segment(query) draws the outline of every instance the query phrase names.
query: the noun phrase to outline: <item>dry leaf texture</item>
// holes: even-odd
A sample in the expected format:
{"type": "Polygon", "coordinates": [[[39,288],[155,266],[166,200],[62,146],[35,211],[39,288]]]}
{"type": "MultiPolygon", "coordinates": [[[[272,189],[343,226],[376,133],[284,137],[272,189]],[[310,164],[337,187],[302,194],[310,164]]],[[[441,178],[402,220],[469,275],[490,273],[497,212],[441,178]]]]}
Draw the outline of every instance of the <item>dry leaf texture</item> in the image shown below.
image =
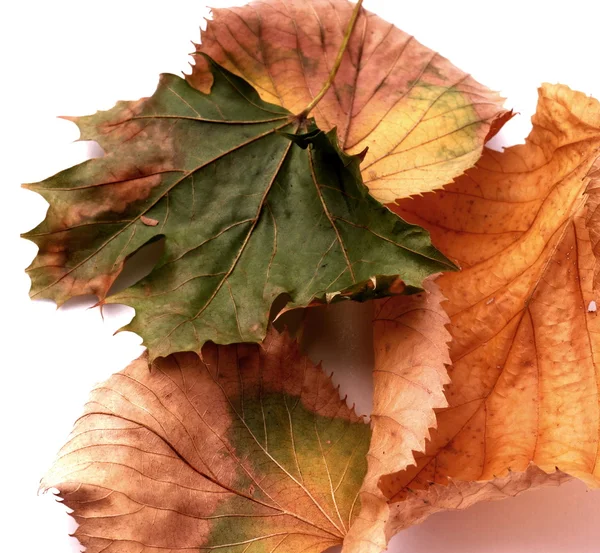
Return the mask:
{"type": "Polygon", "coordinates": [[[386,498],[379,488],[379,481],[382,476],[393,473],[414,463],[414,451],[424,451],[429,429],[436,424],[434,409],[447,406],[443,386],[449,382],[446,366],[451,363],[447,346],[451,336],[446,328],[450,320],[441,306],[443,298],[433,279],[424,282],[424,292],[415,295],[392,297],[377,301],[375,307],[373,336],[375,353],[373,377],[374,381],[373,411],[371,416],[372,438],[368,455],[368,471],[360,491],[362,510],[344,542],[344,550],[362,553],[383,551],[386,546],[386,524],[390,515],[386,498]]]}
{"type": "Polygon", "coordinates": [[[420,523],[433,513],[446,510],[460,510],[468,508],[481,501],[492,501],[514,497],[523,492],[545,486],[557,486],[569,480],[569,476],[557,470],[549,474],[543,471],[534,465],[530,465],[524,472],[509,472],[506,476],[484,481],[462,481],[450,479],[445,485],[432,484],[426,489],[421,489],[409,492],[405,500],[391,505],[391,514],[388,526],[388,539],[398,532],[412,525],[420,523]]]}
{"type": "Polygon", "coordinates": [[[348,408],[324,373],[299,354],[295,343],[287,336],[271,331],[263,347],[255,345],[205,346],[202,361],[195,353],[179,354],[158,360],[150,369],[144,356],[94,389],[82,415],[41,486],[57,488],[79,524],[76,535],[89,553],[146,553],[192,551],[318,553],[342,540],[360,508],[358,491],[366,470],[366,456],[370,435],[369,427],[348,408]]]}
{"type": "MultiPolygon", "coordinates": [[[[586,227],[588,230],[594,255],[598,259],[600,259],[600,161],[597,159],[589,173],[590,182],[586,190],[586,227]]],[[[594,290],[600,290],[600,264],[597,263],[594,274],[594,290]]]]}
{"type": "MultiPolygon", "coordinates": [[[[314,111],[317,124],[326,131],[336,126],[341,146],[350,153],[358,153],[369,147],[362,168],[365,183],[376,198],[384,202],[440,188],[475,164],[480,155],[488,133],[498,131],[491,125],[505,114],[500,97],[451,64],[448,60],[417,42],[414,38],[364,9],[359,16],[340,69],[332,86],[314,111]]],[[[213,18],[202,35],[197,50],[208,54],[222,65],[252,83],[264,100],[284,106],[295,114],[301,112],[316,95],[328,78],[353,9],[353,4],[345,0],[266,0],[239,7],[213,10],[213,18]]],[[[203,91],[210,85],[201,62],[187,80],[203,91]]]]}
{"type": "MultiPolygon", "coordinates": [[[[531,462],[547,473],[554,473],[555,467],[594,486],[600,477],[599,446],[599,415],[600,319],[587,306],[598,297],[593,285],[596,263],[585,219],[584,192],[600,147],[600,103],[563,85],[545,85],[540,89],[538,108],[533,120],[533,129],[525,145],[514,146],[502,153],[486,150],[478,166],[442,192],[399,203],[398,212],[429,229],[436,244],[464,268],[459,274],[444,274],[437,282],[448,301],[444,306],[451,319],[451,383],[446,394],[450,405],[437,413],[438,424],[424,454],[417,455],[417,465],[383,480],[383,490],[392,503],[406,501],[414,491],[453,480],[481,481],[527,470],[531,462]]],[[[396,529],[410,524],[413,510],[397,505],[396,529]]],[[[419,518],[438,509],[436,496],[452,493],[434,491],[434,500],[419,509],[419,518]]],[[[473,497],[487,497],[484,490],[473,497]]]]}

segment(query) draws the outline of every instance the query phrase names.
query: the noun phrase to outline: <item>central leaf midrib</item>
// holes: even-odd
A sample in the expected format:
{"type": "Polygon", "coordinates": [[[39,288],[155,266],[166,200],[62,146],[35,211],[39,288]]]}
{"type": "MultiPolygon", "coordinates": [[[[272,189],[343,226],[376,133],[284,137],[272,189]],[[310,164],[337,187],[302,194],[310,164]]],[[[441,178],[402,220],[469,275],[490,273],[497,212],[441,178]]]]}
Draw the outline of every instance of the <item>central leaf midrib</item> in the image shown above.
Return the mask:
{"type": "Polygon", "coordinates": [[[329,211],[322,193],[319,187],[320,186],[317,180],[312,153],[313,146],[309,144],[308,151],[308,157],[311,175],[312,180],[323,210],[331,226],[334,231],[345,261],[351,276],[353,283],[356,283],[356,278],[342,238],[332,216],[329,211]]]}

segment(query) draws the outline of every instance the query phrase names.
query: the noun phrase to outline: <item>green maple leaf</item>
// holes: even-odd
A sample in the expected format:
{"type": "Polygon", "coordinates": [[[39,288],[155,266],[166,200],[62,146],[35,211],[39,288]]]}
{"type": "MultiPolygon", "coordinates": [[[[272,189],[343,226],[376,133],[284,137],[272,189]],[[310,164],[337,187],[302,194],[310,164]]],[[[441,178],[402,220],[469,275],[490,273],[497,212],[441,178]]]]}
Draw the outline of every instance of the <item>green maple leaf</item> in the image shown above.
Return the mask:
{"type": "Polygon", "coordinates": [[[427,275],[455,267],[432,246],[427,231],[403,221],[368,195],[359,171],[360,156],[347,156],[338,147],[334,131],[326,134],[281,107],[264,102],[248,83],[208,59],[214,81],[209,94],[197,91],[176,75],[163,75],[154,96],[135,102],[120,102],[111,110],[76,119],[83,140],[97,140],[107,154],[102,158],[90,160],[28,187],[42,194],[51,204],[45,221],[24,236],[39,245],[39,252],[29,269],[33,298],[51,298],[60,304],[75,295],[91,293],[108,302],[128,304],[136,309],[136,317],[127,328],[140,334],[148,345],[151,358],[179,351],[198,350],[209,340],[222,344],[263,340],[272,303],[279,294],[289,294],[291,308],[338,296],[362,299],[390,294],[390,285],[402,280],[406,291],[418,289],[427,275]],[[165,253],[149,276],[122,292],[105,300],[126,259],[147,243],[165,237],[165,253]]]}

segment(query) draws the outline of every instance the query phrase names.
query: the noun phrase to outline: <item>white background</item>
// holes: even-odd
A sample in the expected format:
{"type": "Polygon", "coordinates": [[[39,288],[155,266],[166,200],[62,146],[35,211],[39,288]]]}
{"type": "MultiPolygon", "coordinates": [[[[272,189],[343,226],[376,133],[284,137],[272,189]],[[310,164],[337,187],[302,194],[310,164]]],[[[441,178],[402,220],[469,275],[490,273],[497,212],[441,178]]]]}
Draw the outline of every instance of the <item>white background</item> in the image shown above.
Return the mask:
{"type": "MultiPolygon", "coordinates": [[[[190,40],[198,41],[198,27],[208,12],[201,0],[146,1],[142,0],[7,2],[0,15],[1,97],[0,165],[2,185],[0,200],[0,240],[2,255],[0,278],[1,418],[2,551],[69,553],[79,551],[76,541],[66,535],[75,525],[51,496],[37,497],[37,484],[63,443],[93,384],[121,369],[142,351],[139,337],[129,333],[112,334],[134,314],[130,308],[106,307],[104,323],[91,298],[77,299],[58,311],[51,302],[28,300],[29,281],[23,271],[35,255],[36,246],[17,237],[43,220],[46,204],[39,196],[19,188],[20,183],[39,180],[87,158],[90,148],[86,143],[71,143],[79,136],[74,124],[56,118],[57,114],[82,115],[109,108],[119,99],[135,99],[153,93],[159,72],[179,73],[187,68],[190,40]]],[[[507,97],[507,104],[522,114],[510,123],[495,145],[519,142],[529,131],[529,118],[535,107],[537,86],[543,81],[562,82],[599,98],[600,94],[600,61],[598,39],[598,12],[593,1],[544,2],[532,1],[426,1],[365,0],[364,6],[391,21],[507,97]]],[[[516,499],[479,505],[467,511],[436,515],[392,540],[392,552],[451,553],[597,552],[600,548],[600,493],[588,493],[583,485],[573,482],[562,487],[527,493],[516,499]]],[[[325,352],[325,369],[340,372],[350,364],[352,374],[368,377],[368,352],[356,345],[355,335],[369,331],[364,328],[332,329],[331,342],[315,344],[312,356],[325,352]]],[[[364,405],[356,389],[348,388],[355,400],[364,405]]],[[[211,0],[214,7],[233,3],[211,0]]]]}

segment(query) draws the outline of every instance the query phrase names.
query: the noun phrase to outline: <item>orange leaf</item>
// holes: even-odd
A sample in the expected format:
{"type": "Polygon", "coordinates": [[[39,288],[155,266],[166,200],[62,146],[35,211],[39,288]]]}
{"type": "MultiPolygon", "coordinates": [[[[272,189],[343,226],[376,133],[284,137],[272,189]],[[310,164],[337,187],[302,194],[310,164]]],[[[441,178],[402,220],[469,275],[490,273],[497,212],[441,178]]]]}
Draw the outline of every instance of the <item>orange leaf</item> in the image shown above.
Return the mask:
{"type": "MultiPolygon", "coordinates": [[[[350,153],[359,153],[368,148],[362,167],[364,182],[378,200],[387,202],[440,188],[474,165],[480,155],[487,136],[495,133],[507,116],[500,97],[455,67],[446,59],[417,42],[414,38],[373,14],[363,10],[359,17],[341,66],[332,86],[312,114],[320,127],[327,130],[337,127],[340,144],[350,153]]],[[[266,101],[281,105],[295,113],[301,112],[319,91],[328,78],[354,5],[345,0],[265,0],[237,8],[215,9],[196,51],[206,53],[228,69],[249,81],[266,101]]],[[[195,55],[196,63],[187,81],[200,90],[206,91],[211,87],[204,60],[195,55]]]]}
{"type": "MultiPolygon", "coordinates": [[[[403,202],[395,210],[429,229],[436,244],[465,268],[460,273],[443,275],[437,282],[449,302],[444,306],[451,319],[451,384],[447,392],[449,406],[437,412],[438,425],[424,454],[417,455],[417,465],[385,479],[382,488],[392,503],[406,500],[412,490],[427,489],[431,483],[446,484],[449,478],[466,482],[490,481],[511,471],[526,471],[531,463],[550,474],[556,468],[596,486],[600,478],[599,440],[600,320],[587,306],[598,297],[593,285],[597,265],[585,220],[584,192],[589,182],[588,174],[600,151],[600,103],[562,85],[545,85],[540,89],[538,108],[533,120],[533,129],[525,145],[514,146],[502,153],[486,150],[477,167],[442,192],[403,202]]],[[[397,529],[411,522],[412,512],[399,505],[394,525],[397,529]]],[[[444,507],[445,499],[427,500],[432,503],[419,518],[444,507]]],[[[453,492],[434,492],[441,497],[453,492]]]]}

